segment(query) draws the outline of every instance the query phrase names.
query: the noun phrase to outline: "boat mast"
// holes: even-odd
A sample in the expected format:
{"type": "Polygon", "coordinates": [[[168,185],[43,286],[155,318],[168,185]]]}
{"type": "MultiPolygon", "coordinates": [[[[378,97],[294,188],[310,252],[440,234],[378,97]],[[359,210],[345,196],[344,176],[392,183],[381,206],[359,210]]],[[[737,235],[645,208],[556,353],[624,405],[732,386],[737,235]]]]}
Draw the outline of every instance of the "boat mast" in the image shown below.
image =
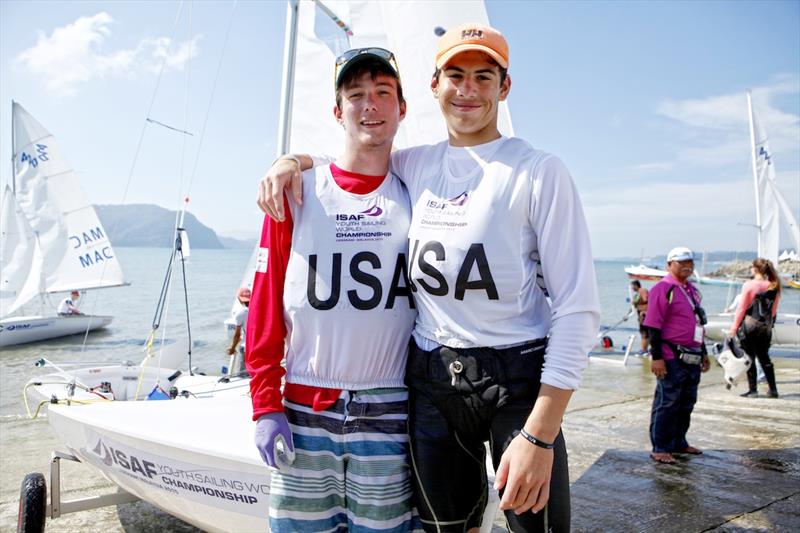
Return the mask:
{"type": "Polygon", "coordinates": [[[287,153],[289,149],[291,129],[291,109],[293,96],[294,74],[296,55],[296,45],[298,22],[299,0],[288,0],[287,9],[284,51],[281,96],[281,103],[279,119],[279,129],[278,133],[279,141],[277,153],[278,157],[287,153]]]}
{"type": "Polygon", "coordinates": [[[12,111],[11,115],[12,123],[12,130],[11,134],[12,136],[11,140],[12,146],[11,169],[12,192],[16,197],[15,180],[15,167],[14,163],[16,155],[15,129],[14,124],[15,124],[14,117],[14,108],[16,103],[12,99],[12,111]]]}
{"type": "Polygon", "coordinates": [[[761,212],[758,171],[757,170],[757,158],[754,119],[752,104],[751,91],[747,91],[747,96],[751,146],[751,159],[754,183],[755,193],[756,221],[756,226],[758,231],[757,236],[757,256],[760,257],[764,256],[763,252],[761,212]]]}

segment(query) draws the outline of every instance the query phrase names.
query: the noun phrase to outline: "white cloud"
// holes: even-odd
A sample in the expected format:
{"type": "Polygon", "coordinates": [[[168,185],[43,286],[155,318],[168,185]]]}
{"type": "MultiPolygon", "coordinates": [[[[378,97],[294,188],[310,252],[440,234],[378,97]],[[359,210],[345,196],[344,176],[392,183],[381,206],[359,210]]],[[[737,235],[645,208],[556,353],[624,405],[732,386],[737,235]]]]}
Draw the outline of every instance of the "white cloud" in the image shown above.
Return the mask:
{"type": "Polygon", "coordinates": [[[629,171],[640,172],[652,172],[665,171],[670,170],[674,168],[674,163],[668,162],[653,162],[649,163],[646,163],[628,166],[624,168],[629,171]]]}
{"type": "MultiPolygon", "coordinates": [[[[698,250],[755,250],[757,233],[748,224],[755,224],[753,181],[738,176],[721,183],[703,182],[699,179],[685,183],[636,183],[629,186],[605,187],[583,191],[582,198],[592,238],[594,256],[607,257],[627,255],[643,246],[645,255],[658,255],[677,245],[686,245],[698,250]]],[[[796,214],[800,205],[800,171],[788,171],[777,174],[779,188],[796,214]]],[[[781,246],[786,247],[791,245],[784,227],[781,227],[781,246]]]]}
{"type": "Polygon", "coordinates": [[[128,49],[109,50],[111,26],[114,21],[111,15],[103,11],[91,16],[81,17],[67,25],[54,29],[50,35],[40,31],[35,45],[21,52],[17,57],[17,63],[30,73],[43,79],[48,90],[58,94],[73,94],[83,85],[95,79],[117,77],[135,78],[144,74],[159,71],[163,62],[165,70],[180,70],[189,59],[197,56],[199,35],[191,40],[173,44],[168,37],[144,38],[136,47],[128,49]]]}
{"type": "MultiPolygon", "coordinates": [[[[742,92],[712,96],[704,99],[667,100],[656,105],[656,113],[673,121],[682,129],[681,137],[688,145],[678,151],[679,161],[706,166],[721,166],[746,160],[750,142],[746,94],[742,92]]],[[[800,93],[800,79],[793,76],[778,76],[773,83],[752,89],[753,106],[757,119],[767,130],[772,151],[776,153],[795,151],[800,143],[800,116],[782,111],[773,104],[776,98],[785,95],[796,95],[800,93]]]]}

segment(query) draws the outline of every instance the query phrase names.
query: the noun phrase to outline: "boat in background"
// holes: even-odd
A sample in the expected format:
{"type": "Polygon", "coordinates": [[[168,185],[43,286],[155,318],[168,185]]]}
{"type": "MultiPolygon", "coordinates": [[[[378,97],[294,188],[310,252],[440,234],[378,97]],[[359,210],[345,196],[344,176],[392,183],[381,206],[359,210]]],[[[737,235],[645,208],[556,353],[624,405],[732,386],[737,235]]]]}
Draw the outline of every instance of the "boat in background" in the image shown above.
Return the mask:
{"type": "MultiPolygon", "coordinates": [[[[755,194],[757,241],[757,256],[768,259],[779,269],[782,260],[792,260],[800,250],[800,227],[793,211],[786,201],[777,184],[774,164],[765,129],[759,123],[754,112],[751,94],[747,92],[747,97],[750,131],[752,168],[755,194]],[[783,222],[795,251],[786,250],[779,256],[780,231],[781,222],[783,222]]],[[[783,286],[791,288],[800,288],[800,280],[781,275],[783,286]]]]}
{"type": "Polygon", "coordinates": [[[623,269],[630,279],[650,281],[660,281],[663,277],[667,275],[667,271],[641,264],[639,265],[631,265],[623,269]]]}
{"type": "MultiPolygon", "coordinates": [[[[779,345],[800,346],[800,314],[778,313],[775,322],[772,333],[772,345],[779,345]]],[[[730,329],[736,313],[719,313],[721,314],[708,315],[708,322],[705,327],[705,333],[707,338],[714,341],[722,342],[730,329]]]]}
{"type": "Polygon", "coordinates": [[[729,277],[723,278],[719,277],[703,276],[696,275],[693,279],[696,283],[705,285],[720,286],[731,286],[738,287],[744,284],[746,280],[738,278],[729,277]]]}
{"type": "Polygon", "coordinates": [[[0,229],[0,269],[2,276],[0,283],[0,347],[38,341],[99,329],[111,323],[113,317],[82,315],[58,316],[49,298],[49,294],[120,286],[126,284],[121,268],[105,231],[88,199],[81,188],[77,175],[66,162],[53,136],[18,103],[12,102],[13,187],[4,191],[0,229]],[[38,313],[25,312],[26,307],[33,307],[38,295],[38,313]]]}

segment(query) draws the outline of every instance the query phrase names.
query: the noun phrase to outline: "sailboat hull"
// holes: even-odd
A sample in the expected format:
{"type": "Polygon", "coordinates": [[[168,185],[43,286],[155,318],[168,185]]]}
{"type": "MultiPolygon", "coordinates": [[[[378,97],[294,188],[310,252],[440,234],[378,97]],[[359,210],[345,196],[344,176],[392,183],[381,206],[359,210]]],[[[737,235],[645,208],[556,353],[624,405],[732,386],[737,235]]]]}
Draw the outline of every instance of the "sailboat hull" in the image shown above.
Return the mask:
{"type": "Polygon", "coordinates": [[[642,265],[630,265],[624,269],[630,280],[631,279],[650,281],[660,281],[667,273],[666,271],[642,265]]]}
{"type": "MultiPolygon", "coordinates": [[[[800,346],[800,315],[796,314],[788,314],[778,313],[773,329],[772,340],[772,345],[789,345],[800,346]]],[[[728,332],[733,322],[734,317],[734,313],[723,313],[715,315],[709,315],[705,329],[707,338],[714,341],[722,342],[726,333],[728,332]]]]}
{"type": "Polygon", "coordinates": [[[92,331],[106,327],[112,322],[113,317],[97,315],[92,316],[86,315],[72,315],[70,316],[33,316],[11,317],[0,320],[0,346],[7,346],[34,342],[71,335],[84,333],[88,330],[92,331]]]}
{"type": "Polygon", "coordinates": [[[250,418],[252,408],[248,396],[236,397],[205,399],[180,399],[171,401],[107,402],[82,406],[51,406],[48,418],[61,443],[82,462],[98,470],[102,475],[128,492],[205,531],[268,531],[269,471],[261,460],[253,443],[255,425],[250,418]]]}

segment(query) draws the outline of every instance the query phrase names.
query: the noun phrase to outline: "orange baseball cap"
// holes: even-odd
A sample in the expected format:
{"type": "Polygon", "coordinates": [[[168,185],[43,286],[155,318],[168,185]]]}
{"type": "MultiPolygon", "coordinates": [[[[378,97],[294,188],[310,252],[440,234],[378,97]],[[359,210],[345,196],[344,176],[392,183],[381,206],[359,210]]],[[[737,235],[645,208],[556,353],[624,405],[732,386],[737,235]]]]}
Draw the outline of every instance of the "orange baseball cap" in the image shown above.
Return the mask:
{"type": "Polygon", "coordinates": [[[441,68],[453,57],[459,53],[471,50],[483,52],[490,56],[503,68],[508,68],[509,60],[509,49],[507,41],[500,32],[488,26],[475,23],[470,23],[449,29],[439,40],[436,58],[436,67],[441,68]]]}

